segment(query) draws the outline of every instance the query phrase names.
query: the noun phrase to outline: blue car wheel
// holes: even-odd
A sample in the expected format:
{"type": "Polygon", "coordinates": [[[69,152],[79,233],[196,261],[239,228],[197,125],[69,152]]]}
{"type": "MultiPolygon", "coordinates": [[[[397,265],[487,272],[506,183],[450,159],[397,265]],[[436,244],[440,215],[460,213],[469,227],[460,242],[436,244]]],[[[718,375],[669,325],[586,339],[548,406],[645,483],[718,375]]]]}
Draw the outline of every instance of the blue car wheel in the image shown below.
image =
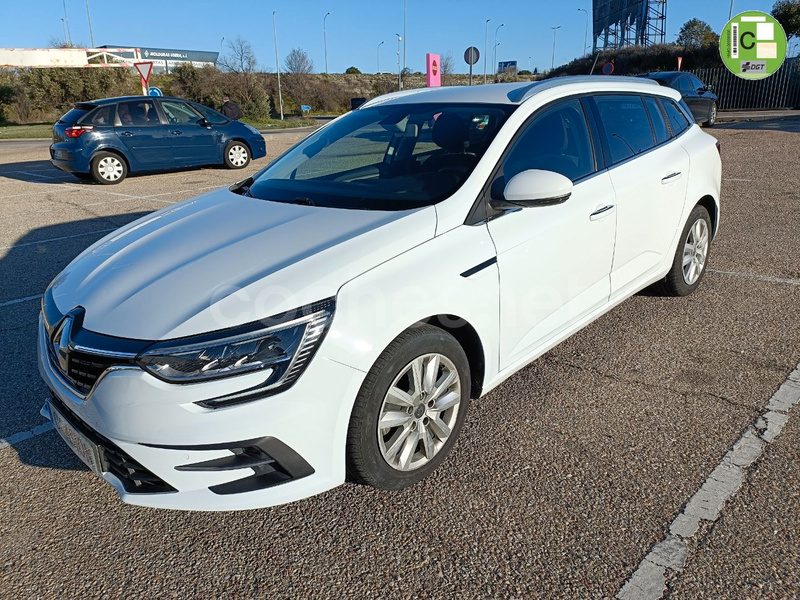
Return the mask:
{"type": "Polygon", "coordinates": [[[124,159],[116,154],[108,152],[100,152],[92,159],[91,168],[92,175],[95,181],[101,184],[108,185],[117,184],[124,180],[127,174],[127,165],[124,159]]]}

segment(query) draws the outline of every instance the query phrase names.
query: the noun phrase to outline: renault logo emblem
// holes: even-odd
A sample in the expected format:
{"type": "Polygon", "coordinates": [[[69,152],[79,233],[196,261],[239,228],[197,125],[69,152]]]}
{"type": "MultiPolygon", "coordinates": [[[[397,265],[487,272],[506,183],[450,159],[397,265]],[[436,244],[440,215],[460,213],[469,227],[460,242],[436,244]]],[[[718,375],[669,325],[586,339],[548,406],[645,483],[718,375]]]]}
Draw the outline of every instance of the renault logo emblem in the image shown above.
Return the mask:
{"type": "Polygon", "coordinates": [[[59,327],[54,334],[52,343],[55,357],[58,361],[58,365],[61,371],[66,374],[68,371],[68,365],[69,347],[73,322],[73,318],[69,316],[64,319],[59,327]]]}

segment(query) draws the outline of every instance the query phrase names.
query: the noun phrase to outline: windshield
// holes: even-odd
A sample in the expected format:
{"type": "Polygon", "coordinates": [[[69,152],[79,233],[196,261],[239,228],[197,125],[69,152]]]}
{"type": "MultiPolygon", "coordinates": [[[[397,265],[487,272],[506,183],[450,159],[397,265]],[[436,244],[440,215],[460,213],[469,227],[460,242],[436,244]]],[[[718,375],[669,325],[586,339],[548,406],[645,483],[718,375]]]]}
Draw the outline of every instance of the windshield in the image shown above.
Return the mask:
{"type": "Polygon", "coordinates": [[[433,204],[449,196],[464,183],[515,106],[466,104],[408,104],[376,107],[357,110],[309,137],[261,172],[239,191],[260,199],[328,207],[379,210],[401,210],[433,204]]]}

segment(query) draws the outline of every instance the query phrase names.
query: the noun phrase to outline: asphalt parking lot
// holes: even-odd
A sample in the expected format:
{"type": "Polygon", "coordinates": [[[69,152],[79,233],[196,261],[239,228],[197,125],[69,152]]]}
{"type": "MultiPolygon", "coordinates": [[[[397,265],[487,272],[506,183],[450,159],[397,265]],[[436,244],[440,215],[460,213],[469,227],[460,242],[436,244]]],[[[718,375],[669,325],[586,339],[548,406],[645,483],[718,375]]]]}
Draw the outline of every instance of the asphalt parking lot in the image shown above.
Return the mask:
{"type": "MultiPolygon", "coordinates": [[[[790,406],[800,391],[800,177],[800,118],[723,125],[710,131],[723,142],[723,229],[711,249],[710,270],[696,295],[681,299],[657,297],[645,291],[621,305],[473,404],[461,437],[452,454],[432,478],[412,488],[390,493],[348,483],[320,496],[286,506],[239,513],[189,513],[140,508],[121,504],[112,488],[91,474],[38,414],[47,394],[37,372],[35,342],[39,297],[50,280],[78,253],[108,232],[143,214],[246,177],[270,159],[255,161],[244,172],[210,169],[129,178],[115,187],[80,182],[49,165],[46,142],[0,142],[0,335],[6,354],[0,365],[0,570],[1,598],[138,598],[463,597],[576,598],[647,597],[648,585],[666,587],[665,598],[796,598],[800,590],[800,408],[790,406]],[[732,484],[718,475],[720,465],[742,476],[732,484]],[[721,500],[699,493],[723,487],[730,492],[721,500]],[[697,532],[676,533],[693,514],[697,532]]],[[[267,136],[268,155],[274,157],[303,136],[299,132],[267,136]]]]}

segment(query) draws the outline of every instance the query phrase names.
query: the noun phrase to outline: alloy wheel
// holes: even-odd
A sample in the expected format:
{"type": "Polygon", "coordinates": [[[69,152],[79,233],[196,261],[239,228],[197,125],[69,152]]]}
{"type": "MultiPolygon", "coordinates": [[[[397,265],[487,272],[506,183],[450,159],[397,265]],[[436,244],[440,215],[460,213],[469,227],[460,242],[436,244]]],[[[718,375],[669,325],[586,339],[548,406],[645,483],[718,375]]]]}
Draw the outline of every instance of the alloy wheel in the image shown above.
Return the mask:
{"type": "Polygon", "coordinates": [[[377,432],[379,446],[382,456],[391,467],[400,471],[412,471],[428,464],[444,446],[456,424],[461,401],[461,379],[452,361],[442,354],[434,353],[417,357],[403,368],[388,389],[380,409],[377,432]]]}
{"type": "Polygon", "coordinates": [[[709,240],[709,230],[708,225],[705,219],[699,218],[690,228],[685,241],[683,255],[683,279],[687,285],[693,285],[699,278],[704,268],[707,256],[709,240]]]}

